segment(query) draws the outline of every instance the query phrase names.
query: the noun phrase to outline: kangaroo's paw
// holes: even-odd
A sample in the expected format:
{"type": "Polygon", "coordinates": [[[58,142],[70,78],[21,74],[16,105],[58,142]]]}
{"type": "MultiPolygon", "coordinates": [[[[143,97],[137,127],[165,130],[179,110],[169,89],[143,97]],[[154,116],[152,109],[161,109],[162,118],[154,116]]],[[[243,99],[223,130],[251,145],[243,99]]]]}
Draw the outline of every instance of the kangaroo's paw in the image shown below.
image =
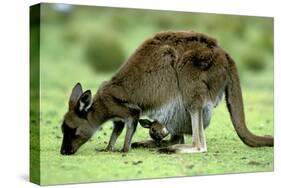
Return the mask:
{"type": "Polygon", "coordinates": [[[128,153],[130,150],[130,148],[127,148],[125,147],[121,149],[120,152],[123,153],[128,153]]]}
{"type": "Polygon", "coordinates": [[[200,153],[207,152],[207,149],[205,148],[193,147],[195,146],[184,144],[176,144],[174,145],[173,145],[163,148],[158,149],[158,152],[161,153],[171,154],[174,153],[200,153]]]}

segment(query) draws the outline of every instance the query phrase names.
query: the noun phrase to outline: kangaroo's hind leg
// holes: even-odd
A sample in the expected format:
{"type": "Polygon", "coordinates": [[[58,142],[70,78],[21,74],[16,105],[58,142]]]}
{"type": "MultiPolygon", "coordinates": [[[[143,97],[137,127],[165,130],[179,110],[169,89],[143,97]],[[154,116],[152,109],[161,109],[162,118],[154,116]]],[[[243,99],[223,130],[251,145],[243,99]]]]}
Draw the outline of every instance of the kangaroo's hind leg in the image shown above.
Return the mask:
{"type": "Polygon", "coordinates": [[[192,143],[191,145],[185,144],[177,144],[169,146],[168,147],[159,149],[159,152],[164,153],[195,153],[206,152],[207,150],[207,148],[205,136],[203,122],[203,110],[201,109],[196,109],[198,110],[194,110],[190,111],[191,120],[192,128],[192,143]]]}

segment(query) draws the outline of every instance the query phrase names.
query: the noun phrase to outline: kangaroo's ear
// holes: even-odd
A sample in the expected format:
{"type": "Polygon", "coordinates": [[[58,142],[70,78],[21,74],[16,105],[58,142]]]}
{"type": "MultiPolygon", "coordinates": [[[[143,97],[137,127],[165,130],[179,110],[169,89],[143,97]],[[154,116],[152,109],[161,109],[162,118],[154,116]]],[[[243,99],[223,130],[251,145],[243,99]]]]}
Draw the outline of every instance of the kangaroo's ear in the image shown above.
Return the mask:
{"type": "Polygon", "coordinates": [[[146,128],[150,128],[152,124],[152,122],[150,120],[146,119],[140,119],[139,122],[142,127],[146,128]]]}
{"type": "Polygon", "coordinates": [[[80,97],[77,106],[78,104],[78,111],[81,112],[87,112],[91,106],[92,104],[92,95],[90,90],[88,90],[84,92],[80,97]]]}
{"type": "Polygon", "coordinates": [[[72,92],[70,96],[69,103],[69,109],[74,109],[76,105],[79,98],[82,94],[83,93],[81,84],[79,83],[77,83],[72,90],[72,92]]]}

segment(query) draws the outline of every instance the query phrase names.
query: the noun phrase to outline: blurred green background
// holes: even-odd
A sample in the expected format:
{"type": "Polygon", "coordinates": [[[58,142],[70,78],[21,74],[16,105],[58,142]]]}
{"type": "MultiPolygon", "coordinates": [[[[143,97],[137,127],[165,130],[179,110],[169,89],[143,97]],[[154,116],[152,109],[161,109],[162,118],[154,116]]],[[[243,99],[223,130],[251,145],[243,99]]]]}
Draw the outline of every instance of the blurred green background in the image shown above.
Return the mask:
{"type": "MultiPolygon", "coordinates": [[[[31,16],[31,32],[38,33],[40,25],[40,43],[31,40],[31,70],[34,74],[40,70],[40,119],[36,119],[36,113],[31,110],[31,129],[37,129],[40,123],[40,168],[40,176],[42,184],[52,184],[76,182],[102,181],[177,176],[214,174],[261,171],[273,171],[273,148],[251,148],[244,145],[234,131],[224,104],[222,104],[215,110],[211,125],[207,130],[208,153],[202,154],[191,154],[161,155],[149,150],[133,150],[125,156],[119,153],[106,153],[94,151],[105,147],[111,132],[111,122],[106,123],[103,130],[98,133],[73,156],[61,156],[59,152],[62,136],[60,127],[63,116],[67,109],[68,99],[71,89],[77,82],[81,82],[84,89],[91,89],[94,93],[101,82],[109,79],[120,66],[146,38],[153,36],[156,32],[170,30],[191,30],[205,33],[217,39],[220,45],[233,57],[237,64],[241,80],[248,126],[254,133],[262,135],[273,135],[273,18],[196,13],[116,8],[85,6],[75,6],[60,4],[41,4],[41,17],[31,16]],[[40,56],[35,52],[40,48],[40,56]],[[40,58],[40,68],[37,65],[40,58]]],[[[149,139],[148,131],[139,127],[133,141],[149,139]]],[[[122,133],[117,143],[117,147],[121,148],[124,137],[122,133]]],[[[36,144],[39,138],[32,134],[31,142],[36,144]]],[[[31,76],[31,83],[37,83],[39,78],[31,76]]],[[[31,154],[38,152],[35,147],[31,147],[31,154]]],[[[31,87],[31,91],[35,91],[36,88],[31,87]]]]}

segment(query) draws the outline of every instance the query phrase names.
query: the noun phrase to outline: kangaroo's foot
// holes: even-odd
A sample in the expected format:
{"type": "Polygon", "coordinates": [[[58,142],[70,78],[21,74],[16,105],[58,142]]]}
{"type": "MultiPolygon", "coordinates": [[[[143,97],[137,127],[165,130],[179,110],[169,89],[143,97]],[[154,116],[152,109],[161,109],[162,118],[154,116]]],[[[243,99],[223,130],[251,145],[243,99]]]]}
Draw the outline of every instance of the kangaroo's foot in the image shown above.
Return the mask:
{"type": "Polygon", "coordinates": [[[144,141],[136,142],[132,143],[131,147],[134,148],[155,148],[166,147],[168,146],[170,142],[167,140],[163,140],[159,142],[157,142],[153,140],[148,140],[144,141]]]}
{"type": "Polygon", "coordinates": [[[207,148],[205,147],[196,147],[191,145],[185,144],[176,144],[174,145],[173,145],[166,147],[158,149],[158,152],[163,153],[169,154],[176,153],[200,153],[207,152],[207,148]]]}

